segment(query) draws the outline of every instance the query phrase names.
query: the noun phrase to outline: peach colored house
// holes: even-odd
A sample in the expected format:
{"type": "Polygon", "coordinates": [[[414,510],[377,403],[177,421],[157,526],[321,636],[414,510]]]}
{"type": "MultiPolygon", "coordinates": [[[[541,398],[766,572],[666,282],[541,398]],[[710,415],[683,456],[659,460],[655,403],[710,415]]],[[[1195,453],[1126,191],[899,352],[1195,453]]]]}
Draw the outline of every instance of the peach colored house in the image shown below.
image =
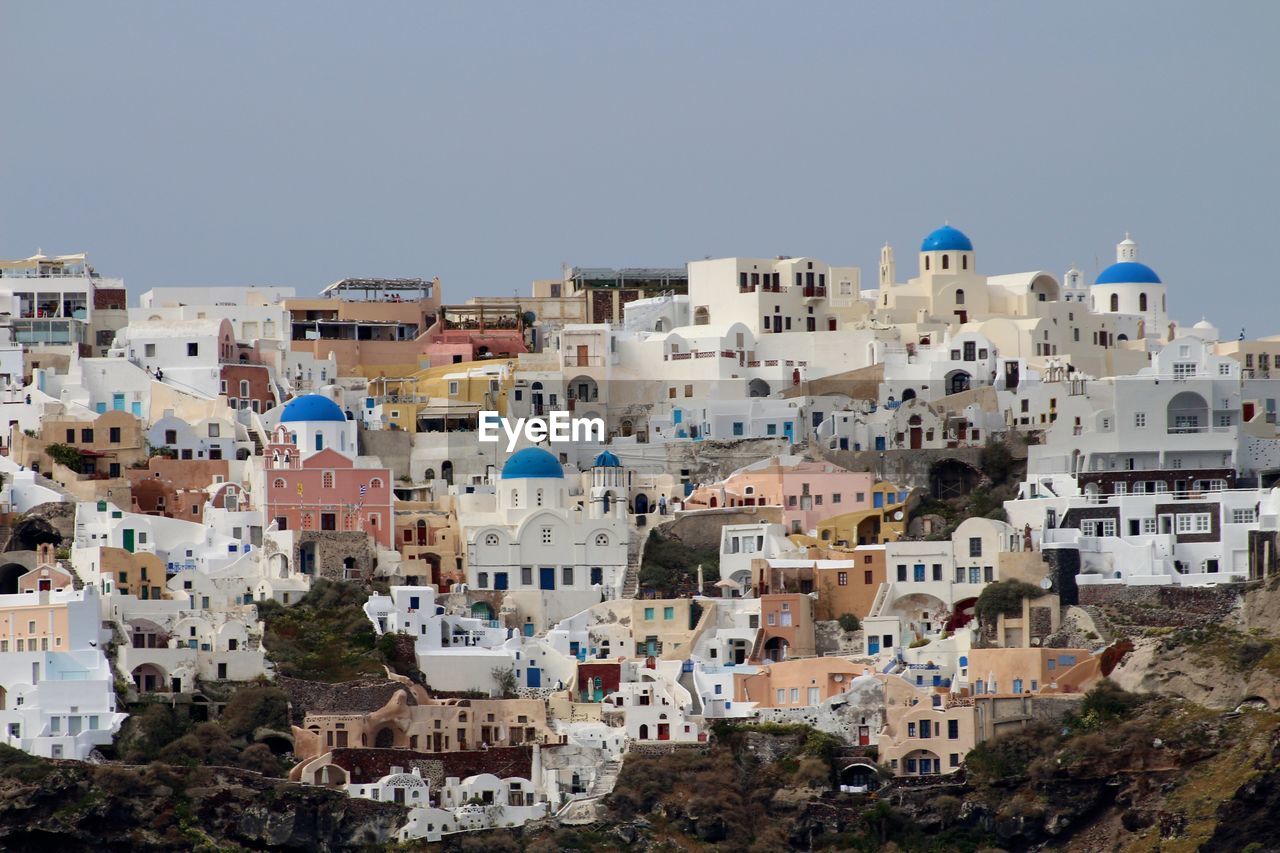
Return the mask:
{"type": "Polygon", "coordinates": [[[868,472],[852,472],[830,463],[809,461],[793,455],[783,455],[769,458],[736,471],[720,484],[700,488],[694,491],[686,502],[686,509],[743,506],[783,506],[783,522],[789,533],[805,533],[817,529],[819,522],[830,517],[870,508],[874,476],[868,472]]]}
{"type": "Polygon", "coordinates": [[[763,666],[756,673],[734,675],[734,702],[755,702],[760,708],[782,708],[813,707],[848,690],[853,678],[865,674],[866,666],[830,656],[783,661],[763,666]]]}
{"type": "Polygon", "coordinates": [[[271,444],[265,454],[266,518],[275,521],[281,530],[326,531],[366,531],[382,548],[391,548],[394,523],[390,469],[355,468],[352,459],[331,448],[322,449],[301,461],[294,445],[271,444]]]}
{"type": "Polygon", "coordinates": [[[310,354],[320,361],[335,355],[339,375],[406,375],[417,369],[426,331],[435,323],[440,293],[439,280],[377,279],[345,279],[327,287],[320,297],[284,299],[283,306],[289,314],[291,351],[310,354]]]}
{"type": "Polygon", "coordinates": [[[992,648],[971,650],[968,656],[968,678],[973,695],[1020,695],[1043,692],[1076,692],[1087,688],[1102,675],[1091,664],[1093,657],[1088,649],[1050,648],[992,648]]]}
{"type": "Polygon", "coordinates": [[[797,594],[773,594],[760,596],[761,606],[761,631],[753,661],[766,661],[779,662],[791,657],[815,655],[815,637],[813,616],[814,600],[809,595],[797,594]]]}
{"type": "Polygon", "coordinates": [[[965,756],[976,744],[975,716],[972,699],[952,695],[947,687],[916,687],[900,677],[888,676],[884,678],[886,723],[878,738],[879,760],[896,775],[916,776],[954,773],[962,764],[965,756]]]}
{"type": "Polygon", "coordinates": [[[847,613],[862,619],[868,615],[880,586],[885,580],[885,550],[883,544],[856,548],[851,551],[810,548],[806,559],[753,559],[752,564],[752,582],[757,595],[786,592],[817,593],[818,597],[815,614],[817,620],[834,620],[847,613]]]}

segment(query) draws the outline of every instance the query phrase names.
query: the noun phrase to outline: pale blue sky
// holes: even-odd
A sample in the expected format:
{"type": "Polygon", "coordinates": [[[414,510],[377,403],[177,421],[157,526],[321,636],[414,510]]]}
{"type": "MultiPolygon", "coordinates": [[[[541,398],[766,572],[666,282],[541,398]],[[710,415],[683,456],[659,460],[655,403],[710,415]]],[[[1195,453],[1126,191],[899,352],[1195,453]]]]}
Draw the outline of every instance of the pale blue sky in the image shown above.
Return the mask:
{"type": "Polygon", "coordinates": [[[527,291],[531,279],[557,276],[561,265],[677,265],[702,256],[804,254],[861,266],[872,282],[880,244],[894,242],[904,278],[922,236],[946,218],[974,239],[980,270],[996,273],[1079,264],[1090,276],[1128,229],[1169,287],[1171,311],[1186,323],[1209,313],[1232,338],[1244,322],[1252,336],[1280,331],[1269,255],[1277,232],[1280,3],[703,3],[20,3],[0,1],[0,257],[87,250],[100,272],[125,276],[133,294],[157,285],[279,283],[310,293],[345,275],[442,276],[446,299],[527,291]]]}

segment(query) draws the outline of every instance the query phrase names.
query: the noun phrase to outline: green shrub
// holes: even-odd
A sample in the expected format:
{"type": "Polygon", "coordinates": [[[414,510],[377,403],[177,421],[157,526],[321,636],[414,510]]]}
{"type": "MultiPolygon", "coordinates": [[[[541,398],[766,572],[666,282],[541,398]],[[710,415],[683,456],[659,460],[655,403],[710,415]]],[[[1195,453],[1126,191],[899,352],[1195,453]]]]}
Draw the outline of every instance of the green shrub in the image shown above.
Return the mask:
{"type": "Polygon", "coordinates": [[[1010,615],[1021,613],[1023,599],[1035,599],[1043,594],[1043,590],[1036,586],[1017,580],[1004,580],[987,585],[979,596],[974,607],[975,613],[982,624],[994,624],[999,614],[1010,615]]]}
{"type": "Polygon", "coordinates": [[[859,618],[855,615],[851,613],[844,613],[839,616],[837,620],[840,628],[847,633],[852,633],[858,631],[861,626],[859,618]]]}
{"type": "Polygon", "coordinates": [[[83,456],[80,450],[73,446],[61,443],[52,443],[45,446],[45,454],[56,463],[64,466],[78,473],[82,470],[83,456]]]}
{"type": "Polygon", "coordinates": [[[231,737],[250,736],[260,726],[284,731],[288,726],[288,699],[284,692],[275,686],[244,686],[233,693],[220,718],[221,723],[231,737]]]}

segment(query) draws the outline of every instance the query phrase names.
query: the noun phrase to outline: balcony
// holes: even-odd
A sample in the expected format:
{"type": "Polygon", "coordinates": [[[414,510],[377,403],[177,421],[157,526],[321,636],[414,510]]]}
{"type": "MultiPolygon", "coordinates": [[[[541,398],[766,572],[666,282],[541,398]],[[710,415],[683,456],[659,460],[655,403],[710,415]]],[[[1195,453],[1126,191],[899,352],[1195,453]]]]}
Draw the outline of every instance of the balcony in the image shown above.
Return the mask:
{"type": "Polygon", "coordinates": [[[826,298],[827,294],[827,290],[825,286],[808,286],[808,285],[803,288],[803,296],[807,299],[826,298]]]}

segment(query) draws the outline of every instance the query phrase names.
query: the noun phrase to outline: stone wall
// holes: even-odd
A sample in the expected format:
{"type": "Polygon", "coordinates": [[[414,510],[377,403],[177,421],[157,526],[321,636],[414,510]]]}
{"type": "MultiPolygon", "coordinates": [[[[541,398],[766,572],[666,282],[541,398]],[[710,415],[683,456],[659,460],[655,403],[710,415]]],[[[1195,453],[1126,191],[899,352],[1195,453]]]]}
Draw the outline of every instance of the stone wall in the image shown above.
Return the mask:
{"type": "Polygon", "coordinates": [[[1080,604],[1100,606],[1114,623],[1146,627],[1198,627],[1223,623],[1240,601],[1243,586],[1223,585],[1212,587],[1152,586],[1128,586],[1121,584],[1084,585],[1080,589],[1080,604]]]}
{"type": "Polygon", "coordinates": [[[816,451],[827,461],[853,471],[871,472],[901,487],[931,489],[931,470],[936,463],[952,459],[961,461],[980,471],[982,448],[959,448],[911,450],[907,449],[891,449],[880,453],[872,450],[856,451],[835,450],[815,447],[816,451]]]}
{"type": "Polygon", "coordinates": [[[782,523],[782,506],[765,506],[761,507],[742,507],[706,509],[680,513],[676,519],[663,526],[662,535],[677,539],[688,547],[699,550],[719,550],[722,526],[735,524],[782,523]]]}
{"type": "Polygon", "coordinates": [[[410,473],[410,459],[414,443],[413,434],[403,431],[381,430],[368,430],[362,425],[358,425],[358,448],[361,455],[380,457],[383,465],[391,470],[393,480],[410,473]]]}
{"type": "Polygon", "coordinates": [[[354,559],[353,568],[358,571],[360,580],[372,579],[376,564],[376,557],[371,537],[364,531],[322,531],[308,530],[296,532],[294,552],[292,556],[292,567],[301,566],[300,553],[305,544],[314,542],[315,558],[315,577],[336,580],[344,579],[345,559],[354,559]]]}

